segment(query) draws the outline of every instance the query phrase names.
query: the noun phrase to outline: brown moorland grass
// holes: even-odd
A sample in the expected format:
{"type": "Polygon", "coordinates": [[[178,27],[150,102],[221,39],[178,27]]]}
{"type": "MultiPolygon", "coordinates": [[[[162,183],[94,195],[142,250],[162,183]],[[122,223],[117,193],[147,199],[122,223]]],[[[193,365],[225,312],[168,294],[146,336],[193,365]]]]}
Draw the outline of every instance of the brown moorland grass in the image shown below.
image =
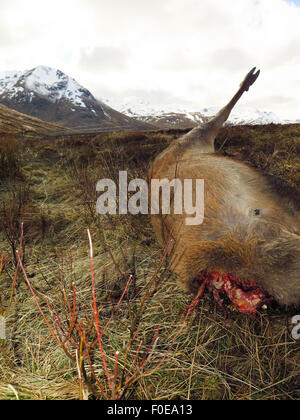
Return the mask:
{"type": "MultiPolygon", "coordinates": [[[[24,220],[24,266],[42,309],[52,326],[57,317],[49,308],[47,302],[55,308],[62,323],[68,325],[68,312],[63,294],[63,289],[72,305],[74,282],[77,294],[76,319],[91,319],[93,311],[88,235],[87,228],[93,237],[96,300],[100,308],[99,322],[102,327],[113,317],[103,337],[103,348],[109,372],[114,372],[116,351],[120,351],[118,373],[126,372],[126,357],[136,370],[146,354],[147,362],[139,373],[138,380],[130,385],[123,394],[123,398],[144,399],[249,399],[296,400],[300,398],[300,343],[291,338],[291,319],[300,309],[286,311],[275,305],[260,313],[256,322],[245,316],[235,312],[226,318],[211,296],[207,294],[183,326],[183,313],[193,298],[177,289],[174,276],[166,270],[169,263],[165,260],[158,271],[163,252],[157,245],[148,216],[98,216],[95,211],[96,195],[95,186],[99,178],[108,177],[117,181],[119,170],[128,170],[130,178],[145,177],[149,161],[183,131],[173,131],[133,133],[126,132],[85,136],[67,136],[54,139],[26,140],[13,149],[19,166],[18,174],[0,179],[0,197],[6,211],[0,214],[2,226],[7,226],[7,219],[17,231],[24,220]],[[21,188],[29,190],[26,200],[19,199],[18,213],[12,205],[13,192],[21,188]],[[140,323],[138,337],[126,354],[126,347],[131,341],[134,321],[140,323]],[[120,299],[129,275],[134,278],[116,312],[112,311],[120,299]],[[153,278],[156,285],[140,310],[143,299],[153,278]],[[135,321],[135,315],[139,312],[139,319],[135,321]]],[[[0,344],[0,399],[78,399],[84,395],[89,398],[104,398],[93,378],[89,363],[85,363],[86,381],[82,389],[77,369],[52,337],[37,307],[33,296],[19,270],[14,297],[7,319],[7,339],[0,344]]],[[[221,152],[242,159],[263,170],[282,177],[291,184],[300,188],[300,127],[296,125],[286,126],[261,126],[225,127],[216,142],[221,152]]],[[[1,312],[8,308],[16,264],[12,255],[0,275],[1,312]]],[[[99,347],[91,354],[94,373],[109,394],[109,389],[99,347]]],[[[0,227],[0,254],[13,254],[11,246],[4,229],[0,227]]],[[[89,340],[96,339],[96,333],[93,328],[89,340]]]]}

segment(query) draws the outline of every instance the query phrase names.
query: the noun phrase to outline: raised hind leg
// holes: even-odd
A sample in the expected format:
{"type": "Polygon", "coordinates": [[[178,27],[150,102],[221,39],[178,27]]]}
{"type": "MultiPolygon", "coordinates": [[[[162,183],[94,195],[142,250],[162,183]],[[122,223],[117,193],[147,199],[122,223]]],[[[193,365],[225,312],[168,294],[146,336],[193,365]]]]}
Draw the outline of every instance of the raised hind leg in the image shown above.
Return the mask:
{"type": "Polygon", "coordinates": [[[214,144],[215,139],[219,131],[225,122],[228,118],[232,110],[245,91],[248,91],[250,87],[256,80],[260,74],[260,70],[256,71],[256,67],[254,67],[247,75],[241,84],[239,90],[227,105],[218,112],[215,117],[214,117],[207,122],[202,124],[195,128],[190,132],[179,140],[179,143],[183,143],[186,147],[193,148],[197,149],[199,153],[211,153],[215,151],[214,144]]]}
{"type": "Polygon", "coordinates": [[[235,96],[232,99],[225,107],[221,109],[218,113],[210,122],[211,123],[215,124],[217,129],[220,129],[224,123],[228,118],[232,110],[236,104],[243,94],[244,92],[248,91],[250,87],[257,79],[260,73],[259,69],[256,73],[256,67],[254,67],[246,76],[242,83],[241,84],[239,89],[235,96]]]}

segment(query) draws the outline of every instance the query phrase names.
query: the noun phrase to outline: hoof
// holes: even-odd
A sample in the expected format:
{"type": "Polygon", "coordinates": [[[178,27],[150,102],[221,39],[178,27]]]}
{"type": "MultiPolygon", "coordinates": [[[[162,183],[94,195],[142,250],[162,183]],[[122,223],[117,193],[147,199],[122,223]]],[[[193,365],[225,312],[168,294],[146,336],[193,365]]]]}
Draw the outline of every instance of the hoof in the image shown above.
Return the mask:
{"type": "Polygon", "coordinates": [[[259,69],[256,73],[256,67],[254,67],[247,75],[244,80],[241,84],[241,87],[243,91],[248,91],[250,87],[257,79],[260,73],[260,71],[259,69]]]}

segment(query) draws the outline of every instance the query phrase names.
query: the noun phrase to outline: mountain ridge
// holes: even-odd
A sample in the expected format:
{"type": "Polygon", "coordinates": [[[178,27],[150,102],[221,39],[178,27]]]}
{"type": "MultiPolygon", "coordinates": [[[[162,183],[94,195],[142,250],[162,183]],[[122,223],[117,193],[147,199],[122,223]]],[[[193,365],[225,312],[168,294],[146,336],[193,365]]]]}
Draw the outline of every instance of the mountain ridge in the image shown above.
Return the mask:
{"type": "MultiPolygon", "coordinates": [[[[138,97],[130,97],[121,102],[106,100],[106,103],[118,110],[124,114],[148,123],[155,125],[159,128],[192,128],[214,116],[219,111],[221,107],[205,107],[197,111],[191,111],[190,107],[183,107],[177,104],[155,105],[150,104],[148,101],[138,97]]],[[[243,106],[235,109],[231,114],[226,125],[252,125],[283,124],[300,123],[300,119],[294,121],[282,120],[274,113],[270,111],[264,111],[243,106]]]]}
{"type": "Polygon", "coordinates": [[[124,115],[94,97],[89,90],[80,85],[76,80],[68,76],[60,70],[44,66],[39,66],[30,70],[11,72],[0,72],[0,103],[19,112],[53,123],[76,130],[127,129],[150,129],[149,125],[124,115]]]}
{"type": "MultiPolygon", "coordinates": [[[[0,72],[0,103],[12,109],[39,119],[78,131],[86,132],[128,130],[181,129],[192,128],[206,121],[212,117],[219,111],[220,107],[206,107],[196,111],[191,111],[192,107],[169,103],[164,105],[152,104],[144,98],[134,97],[125,98],[119,101],[98,99],[87,89],[81,85],[77,81],[60,70],[44,66],[38,66],[32,69],[23,71],[12,71],[0,72]]],[[[234,109],[226,125],[255,125],[300,123],[300,119],[293,121],[282,120],[272,112],[240,106],[234,109]]]]}

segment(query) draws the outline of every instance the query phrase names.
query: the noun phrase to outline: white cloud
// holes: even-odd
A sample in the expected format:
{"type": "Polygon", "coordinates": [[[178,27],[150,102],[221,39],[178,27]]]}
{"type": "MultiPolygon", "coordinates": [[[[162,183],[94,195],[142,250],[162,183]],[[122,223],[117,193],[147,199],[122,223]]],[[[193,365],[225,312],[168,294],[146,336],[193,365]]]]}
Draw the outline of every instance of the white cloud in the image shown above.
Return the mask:
{"type": "Polygon", "coordinates": [[[285,118],[300,118],[299,82],[300,76],[300,7],[283,0],[175,0],[54,0],[47,2],[36,0],[0,0],[1,9],[0,22],[0,70],[23,69],[42,64],[59,68],[74,77],[97,97],[117,98],[138,92],[150,100],[166,102],[176,99],[180,103],[191,103],[195,109],[213,105],[221,105],[228,100],[247,71],[253,66],[258,66],[263,72],[250,94],[243,98],[242,102],[262,109],[266,108],[285,118]]]}

